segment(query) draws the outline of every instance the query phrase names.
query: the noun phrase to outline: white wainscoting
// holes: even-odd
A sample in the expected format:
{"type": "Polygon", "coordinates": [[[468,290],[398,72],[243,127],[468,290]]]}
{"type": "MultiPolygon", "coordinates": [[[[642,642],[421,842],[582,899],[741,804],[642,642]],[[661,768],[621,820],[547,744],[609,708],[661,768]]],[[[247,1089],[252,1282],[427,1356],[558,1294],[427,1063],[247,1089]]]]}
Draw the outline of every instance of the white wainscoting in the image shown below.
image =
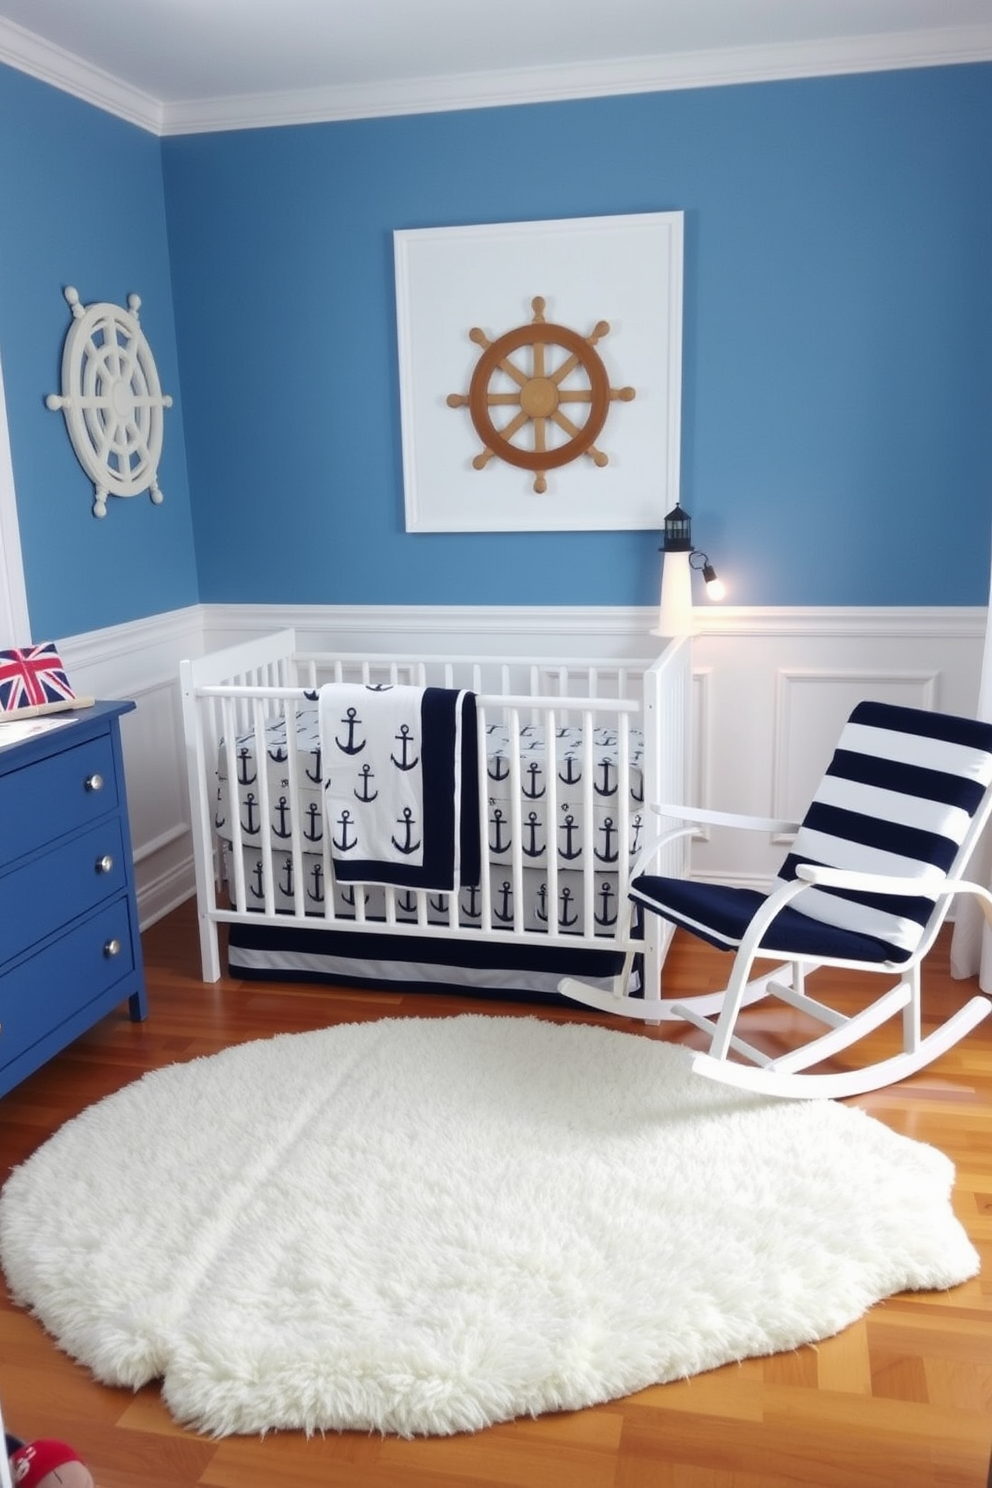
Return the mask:
{"type": "MultiPolygon", "coordinates": [[[[776,817],[800,815],[852,704],[865,696],[971,714],[976,708],[986,621],[985,607],[934,609],[753,609],[714,607],[697,610],[698,633],[694,642],[693,763],[698,804],[776,817]]],[[[645,609],[230,605],[193,607],[59,642],[75,690],[109,698],[133,698],[139,706],[122,720],[141,921],[148,926],[194,891],[178,678],[179,660],[281,628],[295,626],[303,647],[540,656],[645,657],[653,654],[655,613],[645,609]]],[[[772,878],[786,846],[765,836],[710,830],[693,844],[693,873],[762,887],[772,878]]]]}
{"type": "Polygon", "coordinates": [[[202,651],[203,611],[199,606],[61,640],[60,653],[75,692],[101,698],[134,700],[137,709],[121,718],[121,731],[127,781],[127,797],[134,852],[139,913],[142,925],[147,927],[192,894],[194,879],[178,672],[180,660],[202,651]]]}
{"type": "Polygon", "coordinates": [[[366,650],[370,648],[406,652],[582,657],[654,656],[658,641],[648,633],[655,612],[632,607],[623,609],[490,607],[318,606],[204,606],[204,650],[211,650],[286,627],[294,627],[304,649],[366,650]]]}
{"type": "MultiPolygon", "coordinates": [[[[925,609],[771,609],[763,611],[716,607],[697,611],[698,632],[693,644],[696,687],[696,780],[699,805],[781,818],[801,817],[830,756],[843,723],[857,701],[868,698],[971,715],[976,710],[984,640],[985,608],[925,609]]],[[[714,829],[693,845],[693,875],[764,888],[776,872],[788,844],[767,834],[714,829]]]]}

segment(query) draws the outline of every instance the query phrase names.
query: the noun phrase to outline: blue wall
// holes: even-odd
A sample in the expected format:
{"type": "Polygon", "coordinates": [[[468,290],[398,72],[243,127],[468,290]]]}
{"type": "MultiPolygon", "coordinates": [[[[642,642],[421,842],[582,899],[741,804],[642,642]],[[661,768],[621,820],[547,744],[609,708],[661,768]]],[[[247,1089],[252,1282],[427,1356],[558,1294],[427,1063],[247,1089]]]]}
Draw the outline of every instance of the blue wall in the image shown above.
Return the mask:
{"type": "Polygon", "coordinates": [[[192,602],[650,604],[656,599],[658,536],[650,533],[411,535],[404,533],[392,257],[394,228],[676,209],[686,212],[683,494],[696,533],[742,604],[984,605],[988,594],[992,469],[992,68],[987,64],[154,140],[40,84],[0,69],[0,199],[17,207],[0,212],[0,331],[28,585],[35,632],[59,635],[192,602]],[[90,517],[88,485],[42,396],[57,387],[59,349],[68,321],[60,289],[75,281],[85,300],[138,293],[165,387],[182,398],[166,417],[165,506],[114,501],[104,523],[90,517]],[[66,552],[52,560],[53,532],[66,552]]]}
{"type": "Polygon", "coordinates": [[[745,604],[981,604],[987,599],[992,475],[992,65],[833,78],[172,139],[164,143],[166,196],[203,599],[329,602],[648,604],[656,599],[657,534],[405,535],[403,523],[391,236],[393,228],[683,208],[686,215],[683,495],[702,543],[745,604]]]}
{"type": "Polygon", "coordinates": [[[183,433],[159,140],[145,132],[12,69],[0,66],[0,342],[14,477],[32,633],[35,639],[58,638],[197,602],[198,594],[183,433]],[[61,391],[61,349],[71,320],[62,290],[75,285],[84,304],[104,300],[123,305],[132,291],[141,297],[140,321],[152,348],[164,390],[174,396],[176,406],[165,414],[165,441],[159,479],[166,501],[156,508],[145,495],[110,501],[103,521],[92,516],[93,487],[73,453],[61,412],[47,410],[44,396],[61,391]]]}

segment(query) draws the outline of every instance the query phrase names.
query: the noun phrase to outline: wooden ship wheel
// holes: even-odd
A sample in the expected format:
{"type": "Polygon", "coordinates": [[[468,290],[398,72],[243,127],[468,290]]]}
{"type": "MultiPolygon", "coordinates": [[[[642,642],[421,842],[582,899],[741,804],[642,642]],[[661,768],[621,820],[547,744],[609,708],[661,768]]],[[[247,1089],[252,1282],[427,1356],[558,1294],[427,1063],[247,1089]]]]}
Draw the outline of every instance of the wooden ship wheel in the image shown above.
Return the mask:
{"type": "Polygon", "coordinates": [[[546,300],[536,296],[532,301],[533,321],[510,330],[492,342],[478,326],[469,331],[470,340],[482,348],[467,395],[453,393],[446,398],[449,408],[467,407],[484,449],[471,460],[474,468],[481,471],[492,457],[534,473],[533,490],[540,494],[547,490],[546,473],[587,454],[598,468],[607,465],[610,457],[594,444],[604,426],[613,400],[630,401],[636,396],[634,387],[611,388],[605,366],[594,346],[611,331],[608,322],[600,321],[586,338],[569,328],[545,321],[546,300]],[[498,429],[492,415],[491,409],[514,410],[498,429]]]}

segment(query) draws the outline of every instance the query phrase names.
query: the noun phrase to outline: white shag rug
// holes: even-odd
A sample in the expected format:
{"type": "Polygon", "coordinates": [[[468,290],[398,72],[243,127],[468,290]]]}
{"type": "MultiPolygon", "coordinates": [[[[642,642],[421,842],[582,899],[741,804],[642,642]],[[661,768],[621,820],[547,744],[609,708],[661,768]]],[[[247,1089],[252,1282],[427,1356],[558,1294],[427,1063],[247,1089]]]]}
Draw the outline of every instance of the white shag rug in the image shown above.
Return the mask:
{"type": "Polygon", "coordinates": [[[833,1334],[897,1290],[947,1288],[978,1273],[979,1258],[949,1206],[953,1166],[940,1151],[900,1136],[861,1112],[827,1102],[778,1102],[739,1093],[690,1074],[684,1050],[630,1034],[524,1017],[463,1016],[351,1024],[251,1043],[149,1074],[71,1120],[11,1175],[0,1197],[0,1255],[11,1289],[68,1352],[106,1383],[137,1387],[160,1376],[172,1415],[207,1434],[354,1428],[406,1435],[468,1432],[519,1415],[583,1407],[736,1360],[792,1348],[833,1334]]]}

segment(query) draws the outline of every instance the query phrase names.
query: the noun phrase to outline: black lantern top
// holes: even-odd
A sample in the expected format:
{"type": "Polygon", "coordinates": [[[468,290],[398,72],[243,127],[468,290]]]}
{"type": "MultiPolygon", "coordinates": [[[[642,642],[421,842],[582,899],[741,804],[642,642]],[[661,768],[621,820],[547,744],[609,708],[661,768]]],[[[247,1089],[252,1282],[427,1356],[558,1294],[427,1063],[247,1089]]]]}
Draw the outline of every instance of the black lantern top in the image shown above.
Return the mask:
{"type": "Polygon", "coordinates": [[[664,538],[662,551],[669,552],[692,551],[691,518],[677,503],[666,516],[664,524],[664,538]]]}

